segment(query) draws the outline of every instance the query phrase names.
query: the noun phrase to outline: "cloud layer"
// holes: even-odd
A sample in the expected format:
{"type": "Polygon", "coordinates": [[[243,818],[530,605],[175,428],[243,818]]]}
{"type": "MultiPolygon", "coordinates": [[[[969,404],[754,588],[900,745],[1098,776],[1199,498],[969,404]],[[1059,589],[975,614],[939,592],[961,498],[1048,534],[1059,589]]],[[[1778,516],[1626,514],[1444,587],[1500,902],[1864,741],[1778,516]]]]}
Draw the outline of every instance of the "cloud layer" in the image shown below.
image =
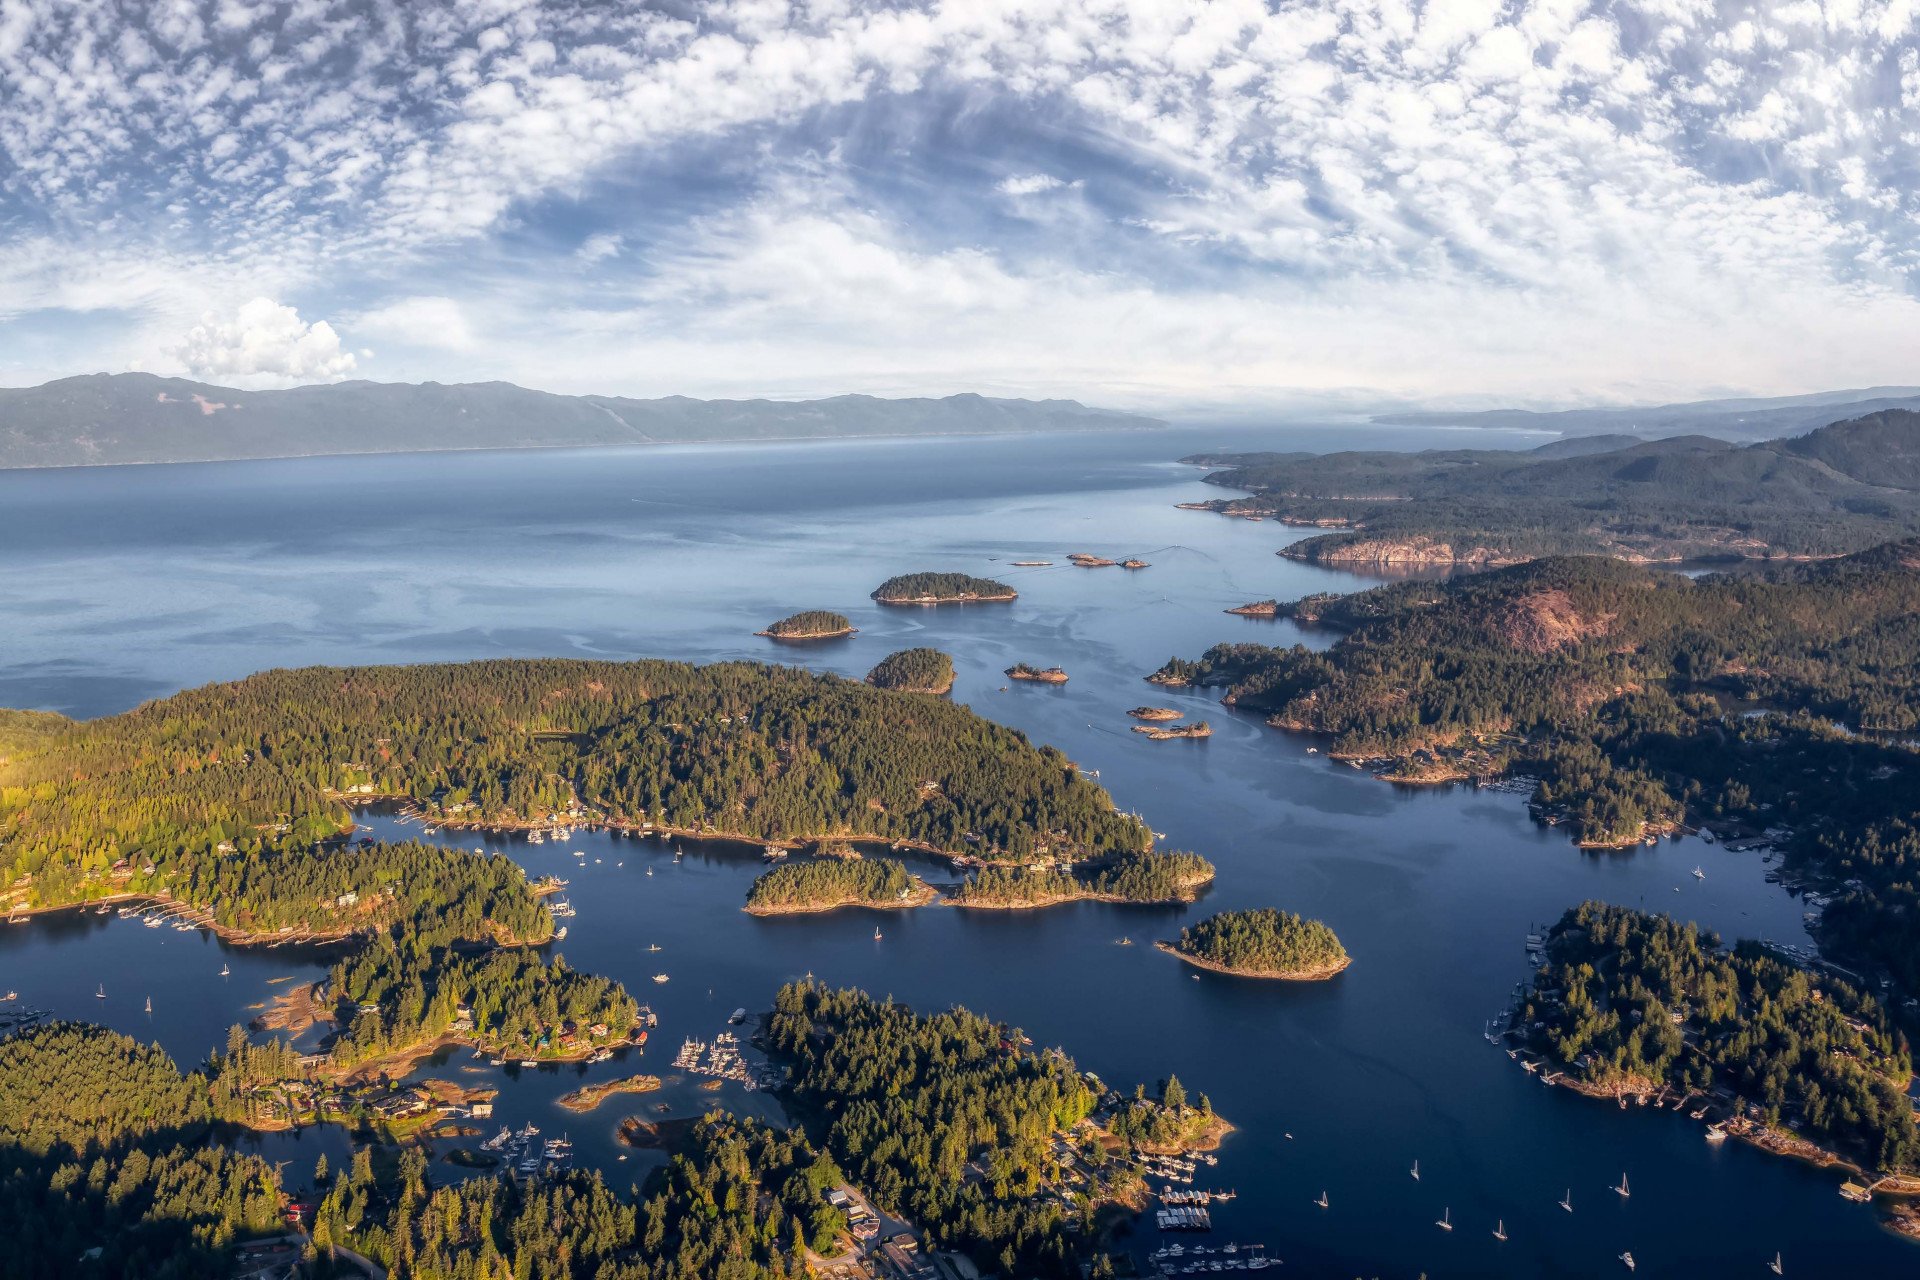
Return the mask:
{"type": "Polygon", "coordinates": [[[1920,63],[1915,0],[1733,4],[1699,0],[1304,0],[721,1],[680,6],[521,0],[157,0],[0,0],[0,257],[0,331],[61,314],[77,336],[69,356],[36,343],[32,365],[0,363],[9,380],[86,368],[100,356],[300,380],[342,376],[356,367],[331,328],[301,329],[264,296],[334,320],[354,346],[378,341],[358,372],[385,377],[512,377],[542,385],[653,393],[1028,390],[1163,407],[1272,401],[1310,394],[1627,398],[1913,380],[1920,63]]]}

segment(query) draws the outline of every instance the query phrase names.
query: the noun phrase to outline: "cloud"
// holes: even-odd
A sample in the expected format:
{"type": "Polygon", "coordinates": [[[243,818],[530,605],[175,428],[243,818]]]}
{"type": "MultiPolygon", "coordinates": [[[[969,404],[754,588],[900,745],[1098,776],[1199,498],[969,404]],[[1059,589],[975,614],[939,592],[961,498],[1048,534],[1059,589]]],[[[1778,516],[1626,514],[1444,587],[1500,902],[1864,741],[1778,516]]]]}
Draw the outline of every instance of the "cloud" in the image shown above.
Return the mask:
{"type": "Polygon", "coordinates": [[[351,326],[355,332],[364,332],[407,347],[465,353],[474,349],[476,341],[463,306],[451,298],[443,296],[410,296],[401,298],[355,317],[351,326]]]}
{"type": "MultiPolygon", "coordinates": [[[[0,321],[41,308],[116,319],[120,342],[159,355],[200,312],[249,296],[290,297],[416,353],[410,369],[576,368],[589,348],[609,354],[601,385],[720,369],[737,341],[762,353],[750,370],[794,369],[852,390],[868,375],[906,384],[921,353],[887,350],[924,309],[968,342],[928,365],[931,380],[1045,366],[1054,351],[1094,399],[1105,389],[1282,379],[1312,387],[1357,377],[1541,395],[1559,359],[1565,386],[1629,393],[1897,380],[1920,312],[1920,194],[1911,159],[1920,128],[1920,49],[1912,0],[1726,7],[1699,0],[1304,0],[707,0],[694,9],[618,0],[166,0],[0,0],[0,321]],[[1059,326],[1092,323],[1106,345],[1023,322],[1010,299],[1059,326]],[[1102,306],[1170,344],[1165,358],[1103,319],[1102,306]],[[624,341],[677,362],[646,369],[618,357],[624,341]],[[861,321],[865,291],[902,330],[861,321]],[[1188,334],[1221,342],[1215,365],[1188,334]]],[[[101,349],[76,338],[69,361],[97,360],[101,349]]],[[[343,377],[325,358],[300,375],[343,377]]]]}
{"type": "Polygon", "coordinates": [[[338,335],[326,321],[303,322],[294,308],[257,296],[225,318],[208,312],[170,352],[196,377],[231,380],[247,386],[338,380],[355,371],[354,354],[343,350],[338,335]]]}
{"type": "Polygon", "coordinates": [[[1015,197],[1034,195],[1059,189],[1069,185],[1064,180],[1049,174],[1035,173],[1008,176],[996,185],[996,190],[1004,194],[1015,197]]]}

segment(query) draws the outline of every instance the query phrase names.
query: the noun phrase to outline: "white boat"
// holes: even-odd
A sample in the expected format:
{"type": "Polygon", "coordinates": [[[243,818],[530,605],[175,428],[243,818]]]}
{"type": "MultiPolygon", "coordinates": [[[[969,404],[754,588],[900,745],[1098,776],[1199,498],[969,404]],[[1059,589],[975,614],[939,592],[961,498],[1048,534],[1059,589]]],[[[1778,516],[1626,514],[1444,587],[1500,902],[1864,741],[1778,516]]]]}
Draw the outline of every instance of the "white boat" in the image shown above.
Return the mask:
{"type": "Polygon", "coordinates": [[[1620,1254],[1620,1259],[1630,1272],[1636,1270],[1636,1265],[1632,1253],[1629,1251],[1620,1254]]]}
{"type": "Polygon", "coordinates": [[[145,1002],[145,1012],[151,1014],[153,1012],[151,998],[148,997],[145,1002]]]}
{"type": "Polygon", "coordinates": [[[1698,880],[1704,880],[1705,876],[1702,867],[1696,866],[1693,870],[1692,875],[1698,880]]]}
{"type": "Polygon", "coordinates": [[[1412,1163],[1411,1176],[1416,1181],[1420,1179],[1419,1163],[1417,1159],[1412,1163]]]}
{"type": "Polygon", "coordinates": [[[1776,1256],[1769,1264],[1769,1270],[1778,1275],[1783,1275],[1783,1266],[1781,1254],[1776,1251],[1776,1256]]]}
{"type": "Polygon", "coordinates": [[[649,944],[647,950],[650,952],[659,952],[662,948],[657,944],[649,944]]]}
{"type": "Polygon", "coordinates": [[[1613,1188],[1617,1193],[1624,1198],[1629,1197],[1631,1193],[1629,1188],[1627,1176],[1623,1171],[1622,1181],[1617,1186],[1613,1188]]]}
{"type": "Polygon", "coordinates": [[[1498,1240],[1504,1242],[1509,1238],[1507,1234],[1504,1230],[1504,1225],[1503,1220],[1498,1220],[1492,1235],[1498,1240]]]}
{"type": "Polygon", "coordinates": [[[669,976],[663,973],[653,975],[653,982],[663,984],[669,981],[669,976]]]}
{"type": "Polygon", "coordinates": [[[101,999],[105,999],[104,987],[102,983],[97,987],[96,998],[101,999]]]}
{"type": "Polygon", "coordinates": [[[1443,1230],[1450,1231],[1454,1228],[1450,1221],[1450,1210],[1443,1208],[1443,1217],[1435,1223],[1443,1230]]]}
{"type": "Polygon", "coordinates": [[[875,942],[882,940],[883,935],[880,929],[876,927],[873,934],[873,939],[875,942]]]}
{"type": "Polygon", "coordinates": [[[1326,1191],[1323,1190],[1320,1196],[1315,1202],[1319,1207],[1324,1209],[1329,1207],[1329,1200],[1326,1191]]]}
{"type": "Polygon", "coordinates": [[[230,968],[227,964],[223,963],[223,967],[218,975],[223,977],[230,976],[230,968]]]}
{"type": "Polygon", "coordinates": [[[1724,1142],[1728,1135],[1726,1129],[1718,1124],[1711,1124],[1707,1126],[1705,1136],[1707,1141],[1714,1143],[1724,1142]]]}
{"type": "Polygon", "coordinates": [[[1571,1213],[1573,1210],[1570,1200],[1570,1187],[1558,1204],[1567,1212],[1571,1213]]]}

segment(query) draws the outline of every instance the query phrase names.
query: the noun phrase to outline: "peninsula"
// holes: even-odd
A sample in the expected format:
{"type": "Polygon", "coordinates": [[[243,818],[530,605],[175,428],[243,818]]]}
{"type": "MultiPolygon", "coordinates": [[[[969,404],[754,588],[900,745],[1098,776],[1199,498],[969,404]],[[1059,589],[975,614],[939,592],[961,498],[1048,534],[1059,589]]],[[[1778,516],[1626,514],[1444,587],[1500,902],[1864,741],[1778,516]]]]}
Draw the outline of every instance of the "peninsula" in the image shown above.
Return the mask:
{"type": "Polygon", "coordinates": [[[1240,976],[1297,981],[1324,980],[1342,972],[1352,961],[1331,928],[1320,922],[1270,908],[1247,911],[1223,912],[1183,929],[1178,940],[1157,942],[1159,948],[1196,967],[1240,976]]]}
{"type": "Polygon", "coordinates": [[[797,613],[773,623],[755,635],[781,640],[811,640],[843,637],[854,634],[857,630],[846,616],[831,611],[810,610],[797,613]]]}
{"type": "Polygon", "coordinates": [[[872,598],[881,604],[899,606],[959,604],[1012,601],[1018,597],[1014,588],[995,580],[953,572],[921,572],[891,577],[872,593],[872,598]]]}
{"type": "Polygon", "coordinates": [[[1397,781],[1493,780],[1517,774],[1533,780],[1531,811],[1588,848],[1630,847],[1691,824],[1709,826],[1721,839],[1762,839],[1785,855],[1785,872],[1826,900],[1814,926],[1824,951],[1906,995],[1920,994],[1920,914],[1911,910],[1912,795],[1920,794],[1920,757],[1888,735],[1910,736],[1920,725],[1920,638],[1909,623],[1920,611],[1920,541],[1902,541],[1825,562],[1695,578],[1598,557],[1553,558],[1440,583],[1410,582],[1291,605],[1346,633],[1328,650],[1219,644],[1197,661],[1173,659],[1154,675],[1159,683],[1223,687],[1227,704],[1264,713],[1275,728],[1325,735],[1328,754],[1397,781]]]}

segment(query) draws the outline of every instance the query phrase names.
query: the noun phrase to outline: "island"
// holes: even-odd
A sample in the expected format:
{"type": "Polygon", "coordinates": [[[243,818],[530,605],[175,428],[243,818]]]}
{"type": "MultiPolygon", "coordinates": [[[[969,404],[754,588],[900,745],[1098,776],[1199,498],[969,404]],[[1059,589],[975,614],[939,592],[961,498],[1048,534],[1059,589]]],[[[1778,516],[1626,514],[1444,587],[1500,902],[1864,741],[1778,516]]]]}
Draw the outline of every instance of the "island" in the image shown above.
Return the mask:
{"type": "Polygon", "coordinates": [[[1907,1092],[1914,1066],[1907,1043],[1885,1006],[1830,966],[1800,967],[1771,945],[1747,940],[1725,950],[1716,935],[1670,917],[1590,901],[1566,912],[1533,946],[1543,955],[1529,990],[1513,1008],[1505,1034],[1511,1055],[1546,1082],[1626,1106],[1628,1100],[1685,1113],[1706,1125],[1707,1140],[1741,1139],[1764,1150],[1847,1171],[1876,1191],[1920,1194],[1920,1133],[1907,1092]]]}
{"type": "Polygon", "coordinates": [[[1225,610],[1227,614],[1255,618],[1272,619],[1280,616],[1280,606],[1278,600],[1269,599],[1247,603],[1225,610]]]}
{"type": "Polygon", "coordinates": [[[1130,570],[1139,570],[1151,567],[1150,563],[1138,558],[1128,558],[1120,562],[1120,567],[1130,570]]]}
{"type": "Polygon", "coordinates": [[[1240,976],[1295,981],[1328,980],[1347,968],[1351,959],[1332,930],[1322,922],[1265,907],[1251,911],[1222,912],[1183,929],[1178,940],[1158,942],[1156,946],[1188,963],[1204,969],[1240,976]]]}
{"type": "Polygon", "coordinates": [[[1132,731],[1146,736],[1152,740],[1191,739],[1202,739],[1210,737],[1213,733],[1209,721],[1201,720],[1188,725],[1170,728],[1162,727],[1146,724],[1133,726],[1132,731]]]}
{"type": "Polygon", "coordinates": [[[1024,662],[1019,662],[1004,671],[1009,678],[1020,681],[1056,684],[1066,683],[1069,678],[1067,673],[1058,666],[1043,669],[1032,666],[1024,662]]]}
{"type": "Polygon", "coordinates": [[[1019,909],[1043,907],[1074,901],[1144,904],[1190,904],[1216,876],[1212,863],[1196,854],[1147,852],[1066,868],[1052,866],[983,868],[949,892],[947,902],[956,907],[984,909],[1019,909]]]}
{"type": "Polygon", "coordinates": [[[922,572],[891,577],[874,591],[871,598],[884,605],[903,606],[957,604],[1012,601],[1018,597],[1014,588],[995,580],[950,572],[922,572]]]}
{"type": "Polygon", "coordinates": [[[760,916],[826,912],[849,906],[890,909],[922,906],[936,899],[934,891],[895,858],[828,857],[823,859],[778,865],[759,876],[750,887],[744,911],[760,916]]]}
{"type": "Polygon", "coordinates": [[[1112,567],[1116,565],[1117,561],[1088,553],[1070,553],[1068,559],[1074,566],[1085,568],[1112,567]]]}
{"type": "Polygon", "coordinates": [[[1183,718],[1184,712],[1173,708],[1149,706],[1141,706],[1130,709],[1126,714],[1135,719],[1148,722],[1162,722],[1175,721],[1183,718]]]}
{"type": "Polygon", "coordinates": [[[926,694],[943,695],[951,690],[956,680],[951,658],[942,651],[928,647],[918,647],[896,652],[887,656],[868,673],[866,682],[878,689],[926,694]]]}
{"type": "Polygon", "coordinates": [[[561,1096],[556,1102],[564,1109],[577,1113],[590,1113],[607,1099],[615,1096],[653,1092],[661,1088],[662,1083],[659,1077],[646,1074],[633,1074],[587,1085],[561,1096]]]}
{"type": "Polygon", "coordinates": [[[755,635],[782,640],[811,640],[846,637],[857,632],[847,617],[838,613],[820,610],[809,610],[797,613],[773,623],[755,635]]]}

